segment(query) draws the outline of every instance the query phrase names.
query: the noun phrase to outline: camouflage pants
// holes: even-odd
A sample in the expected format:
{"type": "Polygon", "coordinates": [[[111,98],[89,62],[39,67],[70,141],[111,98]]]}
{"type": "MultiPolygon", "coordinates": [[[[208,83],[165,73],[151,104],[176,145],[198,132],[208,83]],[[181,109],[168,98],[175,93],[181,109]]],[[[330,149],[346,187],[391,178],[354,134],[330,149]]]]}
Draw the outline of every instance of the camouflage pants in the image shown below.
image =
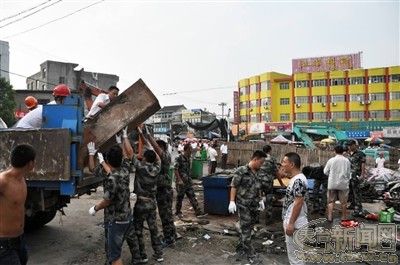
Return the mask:
{"type": "Polygon", "coordinates": [[[243,252],[249,257],[255,257],[255,250],[252,244],[251,239],[251,234],[255,224],[258,213],[258,203],[249,206],[245,205],[237,204],[237,208],[239,217],[241,233],[240,234],[240,239],[237,247],[236,248],[236,252],[243,252]]]}
{"type": "Polygon", "coordinates": [[[164,238],[165,241],[176,241],[176,231],[174,223],[174,219],[172,211],[173,191],[171,186],[161,186],[163,187],[158,187],[157,192],[157,196],[156,196],[159,215],[162,223],[164,238]]]}
{"type": "Polygon", "coordinates": [[[183,199],[185,195],[187,196],[196,214],[202,213],[201,212],[201,210],[197,201],[193,188],[191,179],[187,180],[189,181],[184,182],[184,186],[177,185],[176,188],[177,192],[176,209],[176,214],[181,214],[182,204],[183,199]]]}
{"type": "Polygon", "coordinates": [[[132,264],[136,264],[140,263],[141,258],[140,253],[139,244],[135,229],[135,221],[132,221],[127,231],[126,238],[127,243],[129,247],[132,258],[132,264]]]}
{"type": "Polygon", "coordinates": [[[362,209],[362,205],[361,200],[362,200],[360,188],[360,182],[356,174],[351,174],[351,176],[349,184],[349,196],[348,201],[352,204],[354,205],[355,211],[356,212],[361,211],[362,209]]]}
{"type": "MultiPolygon", "coordinates": [[[[264,195],[266,199],[265,204],[265,223],[269,223],[270,222],[272,218],[273,200],[273,182],[271,181],[262,181],[261,184],[261,190],[264,195]]],[[[257,211],[257,215],[262,214],[258,211],[257,211]]],[[[257,220],[259,220],[259,217],[257,216],[257,220]]]]}
{"type": "Polygon", "coordinates": [[[134,212],[134,221],[136,233],[139,245],[140,253],[141,258],[147,257],[145,246],[145,241],[143,235],[143,227],[145,220],[147,223],[150,231],[151,241],[152,247],[156,256],[162,256],[162,249],[160,237],[159,238],[156,217],[156,200],[151,200],[147,201],[138,199],[135,205],[134,212]]]}
{"type": "Polygon", "coordinates": [[[327,205],[327,194],[328,180],[326,179],[320,180],[314,179],[313,192],[313,209],[315,210],[319,209],[320,210],[324,210],[325,212],[327,205]],[[321,186],[322,186],[322,192],[321,199],[320,201],[320,196],[319,194],[321,186]]]}

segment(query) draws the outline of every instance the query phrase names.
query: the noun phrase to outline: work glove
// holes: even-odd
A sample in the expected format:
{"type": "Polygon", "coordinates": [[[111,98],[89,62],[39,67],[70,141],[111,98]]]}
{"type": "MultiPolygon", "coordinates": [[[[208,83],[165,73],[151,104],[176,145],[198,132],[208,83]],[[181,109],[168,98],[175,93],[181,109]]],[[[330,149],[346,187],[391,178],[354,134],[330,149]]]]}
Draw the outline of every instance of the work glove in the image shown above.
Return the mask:
{"type": "Polygon", "coordinates": [[[122,142],[121,136],[118,132],[115,136],[117,144],[121,144],[122,142]]]}
{"type": "Polygon", "coordinates": [[[95,149],[95,143],[93,142],[89,142],[87,145],[88,150],[89,154],[90,155],[94,156],[93,155],[98,151],[95,149]]]}
{"type": "Polygon", "coordinates": [[[91,216],[95,216],[95,215],[97,211],[96,212],[95,206],[93,206],[88,210],[90,211],[88,211],[91,216]]]}
{"type": "Polygon", "coordinates": [[[98,160],[101,165],[104,161],[104,158],[102,153],[98,152],[97,155],[98,160]]]}
{"type": "Polygon", "coordinates": [[[264,201],[262,198],[259,202],[259,205],[258,210],[262,211],[265,210],[265,206],[264,201]]]}
{"type": "Polygon", "coordinates": [[[122,129],[122,137],[124,138],[128,138],[128,132],[127,134],[128,128],[128,126],[126,126],[126,127],[122,129]]]}
{"type": "Polygon", "coordinates": [[[234,201],[230,201],[228,209],[229,213],[230,213],[234,214],[236,211],[236,205],[234,201]]]}

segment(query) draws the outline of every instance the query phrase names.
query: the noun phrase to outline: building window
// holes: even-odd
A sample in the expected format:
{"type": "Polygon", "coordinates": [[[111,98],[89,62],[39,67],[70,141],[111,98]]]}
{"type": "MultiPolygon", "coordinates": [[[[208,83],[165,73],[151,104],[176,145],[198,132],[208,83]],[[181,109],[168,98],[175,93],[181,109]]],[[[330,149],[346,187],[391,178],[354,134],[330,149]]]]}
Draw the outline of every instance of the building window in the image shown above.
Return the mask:
{"type": "Polygon", "coordinates": [[[34,82],[31,82],[31,90],[35,89],[34,88],[34,82]]]}
{"type": "Polygon", "coordinates": [[[331,102],[345,102],[345,95],[332,95],[331,98],[331,102]]]}
{"type": "Polygon", "coordinates": [[[334,79],[330,79],[330,86],[336,86],[345,85],[346,83],[345,78],[332,78],[334,79]]]}
{"type": "Polygon", "coordinates": [[[312,82],[312,86],[315,87],[326,86],[327,84],[327,80],[325,79],[319,79],[317,80],[313,80],[312,82]]]}
{"type": "Polygon", "coordinates": [[[258,92],[258,84],[254,84],[250,85],[250,93],[254,93],[258,92]]]}
{"type": "Polygon", "coordinates": [[[349,102],[353,102],[358,101],[358,102],[366,100],[365,99],[365,94],[352,94],[350,95],[349,96],[349,102]]]}
{"type": "Polygon", "coordinates": [[[308,87],[309,87],[309,81],[307,80],[298,80],[300,81],[295,81],[295,88],[308,87]]]}
{"type": "Polygon", "coordinates": [[[372,100],[376,101],[381,100],[386,100],[386,94],[384,93],[373,93],[369,95],[369,99],[372,100]]]}
{"type": "Polygon", "coordinates": [[[352,77],[350,78],[349,79],[349,84],[352,85],[365,84],[365,78],[363,77],[352,77]]]}
{"type": "Polygon", "coordinates": [[[296,104],[303,103],[309,103],[309,97],[307,96],[303,96],[299,97],[295,97],[295,102],[296,104]]]}
{"type": "Polygon", "coordinates": [[[313,112],[312,115],[313,119],[316,120],[323,119],[321,120],[327,119],[327,112],[313,112]]]}
{"type": "Polygon", "coordinates": [[[261,99],[261,106],[266,107],[271,105],[271,98],[269,97],[267,98],[265,98],[261,99]]]}
{"type": "Polygon", "coordinates": [[[42,84],[42,90],[46,90],[46,85],[44,84],[42,84]]]}
{"type": "Polygon", "coordinates": [[[65,77],[59,77],[59,84],[65,84],[65,77]]]}
{"type": "Polygon", "coordinates": [[[290,103],[290,102],[289,98],[281,98],[280,101],[280,105],[289,105],[290,103]]]}
{"type": "Polygon", "coordinates": [[[390,75],[389,78],[389,82],[400,82],[400,74],[396,74],[394,75],[390,75]]]}
{"type": "Polygon", "coordinates": [[[270,81],[268,80],[269,81],[262,82],[261,85],[261,91],[265,90],[269,90],[271,89],[270,86],[270,81]]]}
{"type": "Polygon", "coordinates": [[[258,115],[251,115],[251,122],[259,122],[258,117],[258,115]]]}
{"type": "Polygon", "coordinates": [[[240,109],[247,109],[248,107],[247,101],[243,101],[245,102],[240,102],[240,109]]]}
{"type": "Polygon", "coordinates": [[[400,92],[391,92],[390,95],[390,100],[399,99],[400,99],[400,92]]]}
{"type": "Polygon", "coordinates": [[[334,119],[344,119],[345,117],[345,112],[331,112],[331,118],[334,119]]]}
{"type": "Polygon", "coordinates": [[[280,90],[288,90],[290,88],[289,83],[285,82],[287,83],[280,83],[280,90]]]}
{"type": "Polygon", "coordinates": [[[385,76],[369,76],[368,79],[369,84],[376,83],[385,83],[385,76]]]}
{"type": "Polygon", "coordinates": [[[253,100],[250,102],[251,108],[254,108],[258,107],[258,100],[253,100]]]}
{"type": "Polygon", "coordinates": [[[262,121],[267,122],[271,121],[272,116],[271,113],[264,113],[262,116],[262,121]]]}
{"type": "Polygon", "coordinates": [[[242,87],[238,90],[240,91],[240,95],[245,95],[250,94],[248,92],[249,88],[247,87],[242,87]]]}
{"type": "Polygon", "coordinates": [[[355,119],[364,119],[365,117],[365,112],[363,111],[351,111],[350,114],[350,118],[355,119]]]}
{"type": "Polygon", "coordinates": [[[390,117],[395,118],[393,117],[398,118],[400,117],[400,110],[390,110],[390,117]]]}
{"type": "Polygon", "coordinates": [[[327,101],[327,96],[313,96],[313,103],[326,103],[327,101]]]}
{"type": "Polygon", "coordinates": [[[245,115],[244,115],[240,116],[241,123],[242,122],[247,122],[247,116],[245,115]]]}
{"type": "Polygon", "coordinates": [[[309,120],[309,113],[296,113],[295,116],[296,118],[294,119],[299,120],[309,120]]]}
{"type": "Polygon", "coordinates": [[[280,114],[280,120],[283,121],[290,121],[290,114],[285,113],[281,113],[283,114],[280,114]]]}
{"type": "Polygon", "coordinates": [[[40,84],[40,83],[37,79],[36,81],[36,90],[39,90],[40,84]]]}
{"type": "Polygon", "coordinates": [[[46,68],[42,68],[42,78],[46,78],[46,74],[47,70],[46,68]]]}
{"type": "Polygon", "coordinates": [[[369,117],[372,118],[385,118],[385,111],[381,110],[380,111],[376,110],[377,111],[370,111],[369,113],[369,117]]]}

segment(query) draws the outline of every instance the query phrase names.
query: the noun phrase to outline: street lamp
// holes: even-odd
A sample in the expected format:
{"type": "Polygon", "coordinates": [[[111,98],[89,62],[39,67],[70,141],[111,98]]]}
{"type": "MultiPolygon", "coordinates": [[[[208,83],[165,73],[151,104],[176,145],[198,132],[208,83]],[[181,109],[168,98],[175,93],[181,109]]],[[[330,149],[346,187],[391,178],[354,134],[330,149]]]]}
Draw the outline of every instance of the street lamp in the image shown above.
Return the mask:
{"type": "Polygon", "coordinates": [[[224,107],[227,106],[227,103],[222,102],[218,104],[218,105],[222,107],[222,120],[224,117],[224,107]]]}

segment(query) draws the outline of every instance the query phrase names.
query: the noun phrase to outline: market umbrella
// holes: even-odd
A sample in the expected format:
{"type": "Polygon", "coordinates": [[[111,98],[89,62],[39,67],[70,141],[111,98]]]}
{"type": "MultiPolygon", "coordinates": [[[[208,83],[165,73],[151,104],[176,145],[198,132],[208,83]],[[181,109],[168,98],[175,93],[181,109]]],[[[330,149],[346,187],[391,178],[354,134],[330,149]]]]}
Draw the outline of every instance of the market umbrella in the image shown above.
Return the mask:
{"type": "Polygon", "coordinates": [[[377,137],[371,137],[369,139],[368,137],[365,141],[367,142],[374,143],[384,143],[384,140],[381,139],[377,137]]]}
{"type": "Polygon", "coordinates": [[[335,139],[330,138],[327,138],[323,139],[319,142],[326,143],[335,143],[336,142],[335,139]]]}

